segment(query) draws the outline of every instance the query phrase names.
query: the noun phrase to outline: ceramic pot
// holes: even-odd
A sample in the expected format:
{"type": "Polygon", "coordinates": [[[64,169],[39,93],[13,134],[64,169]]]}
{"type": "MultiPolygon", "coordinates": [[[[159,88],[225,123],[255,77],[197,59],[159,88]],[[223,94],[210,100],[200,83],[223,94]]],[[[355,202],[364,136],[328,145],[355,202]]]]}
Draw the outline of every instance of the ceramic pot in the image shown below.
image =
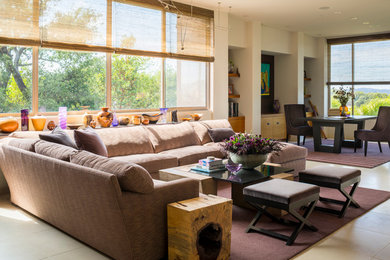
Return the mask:
{"type": "Polygon", "coordinates": [[[241,164],[243,169],[252,169],[264,163],[267,159],[268,154],[254,154],[238,155],[234,153],[230,153],[230,160],[237,164],[241,164]]]}
{"type": "Polygon", "coordinates": [[[89,126],[91,121],[93,120],[93,115],[91,114],[85,113],[83,116],[83,123],[85,127],[89,126]]]}
{"type": "Polygon", "coordinates": [[[31,117],[31,120],[34,127],[35,131],[43,131],[44,128],[46,123],[47,118],[44,116],[33,116],[35,117],[31,117]]]}
{"type": "Polygon", "coordinates": [[[119,124],[122,125],[128,125],[130,123],[130,119],[127,117],[119,117],[119,124]]]}
{"type": "Polygon", "coordinates": [[[108,107],[103,107],[101,112],[99,112],[97,116],[97,120],[101,127],[110,127],[112,123],[113,119],[113,115],[109,110],[108,112],[108,107]]]}
{"type": "Polygon", "coordinates": [[[56,126],[55,122],[53,121],[49,121],[47,125],[47,129],[50,130],[54,130],[54,129],[56,126]]]}
{"type": "Polygon", "coordinates": [[[18,129],[19,125],[18,121],[14,118],[7,118],[5,119],[0,121],[0,130],[1,132],[10,133],[16,131],[18,129]]]}

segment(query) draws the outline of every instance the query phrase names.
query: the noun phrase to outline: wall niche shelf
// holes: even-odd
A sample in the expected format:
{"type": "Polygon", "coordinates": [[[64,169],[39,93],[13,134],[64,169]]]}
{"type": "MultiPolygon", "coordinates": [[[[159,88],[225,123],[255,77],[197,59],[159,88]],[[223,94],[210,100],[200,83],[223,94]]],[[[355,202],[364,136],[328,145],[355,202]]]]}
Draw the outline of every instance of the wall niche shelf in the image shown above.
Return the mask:
{"type": "Polygon", "coordinates": [[[311,81],[311,78],[304,78],[305,81],[311,81]]]}
{"type": "Polygon", "coordinates": [[[235,94],[231,94],[227,96],[230,98],[240,98],[240,95],[235,94]]]}
{"type": "Polygon", "coordinates": [[[311,96],[311,94],[308,94],[304,95],[304,98],[310,98],[311,96]]]}

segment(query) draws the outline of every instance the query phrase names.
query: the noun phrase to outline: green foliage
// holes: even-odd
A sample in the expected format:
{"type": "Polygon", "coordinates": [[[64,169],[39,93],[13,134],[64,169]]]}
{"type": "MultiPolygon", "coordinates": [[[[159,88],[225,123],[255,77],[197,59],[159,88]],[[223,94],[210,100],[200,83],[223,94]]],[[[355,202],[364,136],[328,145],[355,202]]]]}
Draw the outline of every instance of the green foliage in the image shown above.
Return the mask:
{"type": "Polygon", "coordinates": [[[72,52],[48,50],[42,49],[40,52],[39,75],[39,106],[41,111],[58,111],[58,107],[65,106],[70,110],[81,110],[81,106],[90,106],[90,109],[96,110],[105,105],[105,59],[104,55],[91,53],[72,52]]]}
{"type": "MultiPolygon", "coordinates": [[[[388,96],[385,98],[380,97],[372,99],[368,102],[367,103],[355,108],[355,114],[358,115],[377,115],[380,106],[390,106],[390,95],[386,95],[388,96]]],[[[369,93],[372,94],[374,93],[369,93]]]]}
{"type": "Polygon", "coordinates": [[[113,55],[112,58],[112,98],[113,108],[118,109],[139,109],[158,108],[160,107],[161,71],[161,60],[137,56],[113,55]]]}

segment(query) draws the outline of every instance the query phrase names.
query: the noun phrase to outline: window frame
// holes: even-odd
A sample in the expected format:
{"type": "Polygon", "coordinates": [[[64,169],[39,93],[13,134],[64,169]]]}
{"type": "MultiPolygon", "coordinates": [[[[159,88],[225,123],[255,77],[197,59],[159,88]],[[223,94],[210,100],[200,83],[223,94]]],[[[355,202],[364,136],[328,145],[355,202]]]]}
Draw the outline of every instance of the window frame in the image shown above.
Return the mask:
{"type": "MultiPolygon", "coordinates": [[[[363,43],[377,41],[386,41],[390,40],[390,34],[382,34],[378,35],[374,35],[353,37],[334,39],[328,39],[327,43],[329,44],[327,49],[328,53],[328,60],[327,58],[328,66],[328,74],[327,76],[328,80],[326,84],[328,89],[328,111],[332,112],[339,109],[332,108],[331,105],[332,92],[331,90],[332,86],[341,86],[350,85],[353,95],[355,91],[355,86],[364,85],[390,85],[390,81],[355,81],[355,43],[363,43]],[[339,82],[335,81],[331,81],[331,46],[338,45],[342,45],[344,44],[351,44],[351,54],[352,78],[350,82],[348,81],[339,82]]],[[[355,108],[354,99],[352,99],[352,116],[355,112],[355,108]]]]}
{"type": "MultiPolygon", "coordinates": [[[[32,49],[33,52],[32,57],[32,111],[29,113],[32,115],[36,115],[38,114],[48,116],[54,116],[58,114],[58,112],[39,112],[39,103],[38,99],[39,87],[39,73],[38,69],[39,57],[39,49],[43,47],[33,46],[32,49]]],[[[210,110],[210,62],[206,62],[206,82],[205,91],[206,97],[205,106],[193,107],[172,107],[168,108],[168,111],[175,110],[182,111],[205,110],[210,110]]],[[[106,106],[111,108],[112,100],[112,76],[112,53],[106,53],[106,106]]],[[[165,92],[166,94],[165,69],[165,62],[166,58],[161,58],[162,62],[161,85],[160,92],[161,90],[160,106],[161,108],[166,107],[165,92]]],[[[157,109],[120,109],[114,111],[121,113],[147,112],[156,111],[157,109]]],[[[86,111],[67,111],[68,115],[83,115],[86,111]]],[[[16,117],[20,116],[20,113],[1,113],[0,117],[7,116],[12,116],[16,117]]],[[[98,113],[100,110],[89,110],[93,113],[98,113]]],[[[64,51],[72,51],[70,50],[66,50],[58,49],[64,51]]],[[[199,61],[193,61],[196,62],[201,62],[199,61]]]]}

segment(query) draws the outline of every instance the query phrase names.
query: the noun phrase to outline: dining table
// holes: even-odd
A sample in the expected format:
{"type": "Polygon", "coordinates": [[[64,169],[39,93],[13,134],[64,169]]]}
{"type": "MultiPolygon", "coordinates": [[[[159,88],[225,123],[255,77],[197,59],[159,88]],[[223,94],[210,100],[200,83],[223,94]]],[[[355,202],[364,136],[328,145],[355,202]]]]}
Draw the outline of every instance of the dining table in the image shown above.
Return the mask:
{"type": "Polygon", "coordinates": [[[376,116],[348,116],[350,117],[342,116],[319,116],[315,117],[307,117],[303,120],[312,122],[313,132],[314,147],[314,151],[319,152],[341,153],[342,146],[347,147],[354,147],[356,141],[356,147],[361,148],[362,144],[361,140],[345,140],[344,135],[344,124],[356,124],[358,129],[364,129],[366,120],[376,119],[376,116]],[[321,131],[322,127],[334,127],[334,140],[333,144],[323,144],[321,137],[321,131]]]}

